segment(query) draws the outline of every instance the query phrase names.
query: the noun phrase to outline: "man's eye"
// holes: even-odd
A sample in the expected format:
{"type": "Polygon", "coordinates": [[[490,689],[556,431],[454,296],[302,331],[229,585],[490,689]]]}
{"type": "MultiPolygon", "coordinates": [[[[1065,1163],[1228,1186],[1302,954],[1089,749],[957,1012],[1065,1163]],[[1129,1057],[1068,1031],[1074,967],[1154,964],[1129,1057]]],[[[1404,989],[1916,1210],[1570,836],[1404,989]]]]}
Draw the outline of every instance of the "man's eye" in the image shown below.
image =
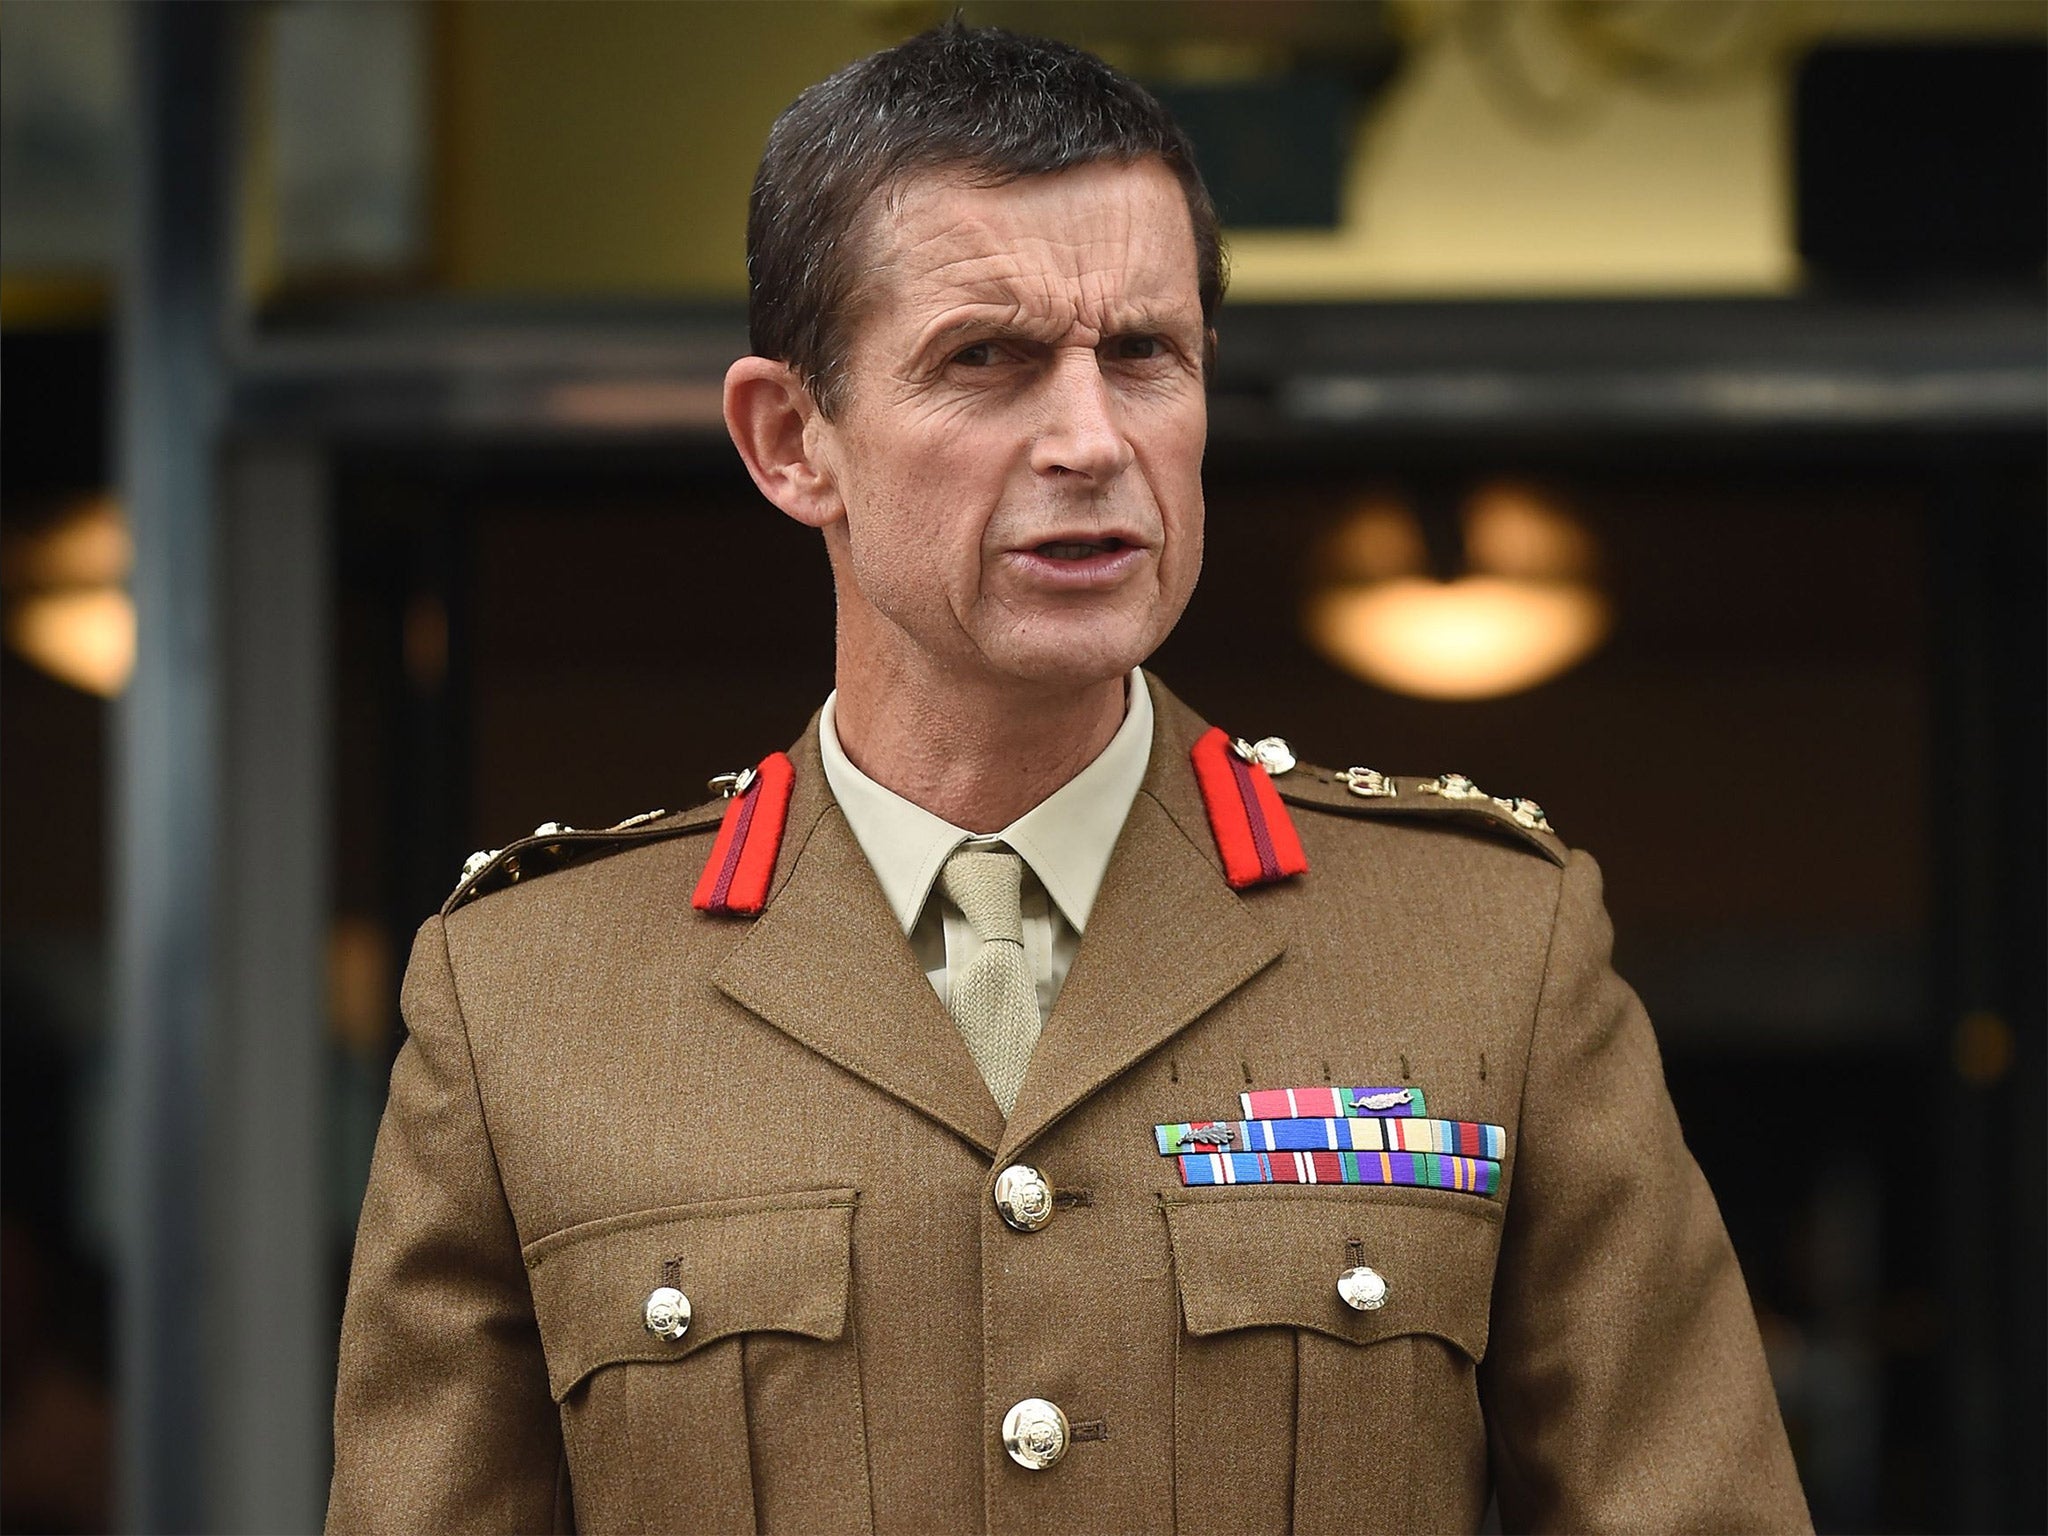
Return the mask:
{"type": "Polygon", "coordinates": [[[952,362],[956,364],[971,367],[988,367],[997,361],[997,350],[994,342],[983,342],[969,346],[954,354],[952,362]]]}
{"type": "Polygon", "coordinates": [[[1112,344],[1112,355],[1120,360],[1131,361],[1150,360],[1164,355],[1165,345],[1161,337],[1150,335],[1129,335],[1115,338],[1112,344]]]}

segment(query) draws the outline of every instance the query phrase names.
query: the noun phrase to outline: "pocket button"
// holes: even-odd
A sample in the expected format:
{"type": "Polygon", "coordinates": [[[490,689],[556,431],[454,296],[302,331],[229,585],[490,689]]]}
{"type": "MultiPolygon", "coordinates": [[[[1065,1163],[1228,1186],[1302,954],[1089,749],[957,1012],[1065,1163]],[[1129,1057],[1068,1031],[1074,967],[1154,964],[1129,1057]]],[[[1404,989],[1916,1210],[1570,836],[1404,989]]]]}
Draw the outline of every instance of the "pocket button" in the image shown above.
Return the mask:
{"type": "Polygon", "coordinates": [[[685,1334],[692,1320],[692,1307],[688,1298],[680,1289],[662,1285],[648,1296],[644,1306],[644,1322],[646,1329],[657,1337],[673,1342],[685,1334]]]}
{"type": "Polygon", "coordinates": [[[1372,1268],[1361,1265],[1348,1270],[1339,1276],[1337,1286],[1338,1295],[1351,1308],[1361,1311],[1377,1310],[1385,1305],[1389,1289],[1384,1278],[1372,1268]]]}

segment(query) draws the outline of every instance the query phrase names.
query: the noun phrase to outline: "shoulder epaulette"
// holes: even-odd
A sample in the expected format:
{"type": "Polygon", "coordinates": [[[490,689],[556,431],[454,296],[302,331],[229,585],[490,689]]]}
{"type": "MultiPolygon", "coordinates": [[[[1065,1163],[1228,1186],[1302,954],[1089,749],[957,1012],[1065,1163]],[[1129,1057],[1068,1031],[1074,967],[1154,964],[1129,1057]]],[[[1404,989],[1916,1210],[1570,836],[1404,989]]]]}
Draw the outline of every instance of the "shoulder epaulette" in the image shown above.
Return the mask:
{"type": "Polygon", "coordinates": [[[662,810],[649,811],[604,829],[579,829],[553,822],[542,823],[532,834],[498,848],[473,853],[464,865],[460,882],[441,908],[443,917],[481,896],[629,848],[658,842],[717,826],[725,809],[721,801],[713,801],[687,811],[672,813],[662,810]]]}
{"type": "Polygon", "coordinates": [[[1270,737],[1247,747],[1267,768],[1278,796],[1292,804],[1345,815],[1437,816],[1504,834],[1562,866],[1569,854],[1540,805],[1527,798],[1489,795],[1465,775],[1449,773],[1431,777],[1394,776],[1358,766],[1336,771],[1296,760],[1284,740],[1270,737]]]}

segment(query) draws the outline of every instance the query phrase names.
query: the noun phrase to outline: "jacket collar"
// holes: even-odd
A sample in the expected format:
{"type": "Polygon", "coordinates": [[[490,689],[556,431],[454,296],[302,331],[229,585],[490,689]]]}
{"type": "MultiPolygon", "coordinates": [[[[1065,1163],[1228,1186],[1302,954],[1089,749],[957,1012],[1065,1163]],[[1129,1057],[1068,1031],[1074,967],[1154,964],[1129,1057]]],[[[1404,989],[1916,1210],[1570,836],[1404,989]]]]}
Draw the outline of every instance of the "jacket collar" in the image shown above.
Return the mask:
{"type": "Polygon", "coordinates": [[[913,930],[945,859],[961,844],[982,836],[999,839],[1021,856],[1076,933],[1084,933],[1118,836],[1144,778],[1152,746],[1154,711],[1142,671],[1132,670],[1125,719],[1109,743],[1076,777],[1000,831],[982,835],[953,825],[869,778],[843,753],[834,728],[834,696],[828,698],[815,723],[823,769],[832,792],[871,865],[901,929],[913,930]]]}
{"type": "Polygon", "coordinates": [[[1007,1125],[956,1029],[919,967],[886,898],[823,773],[816,717],[790,752],[796,773],[788,821],[766,908],[711,977],[724,994],[803,1044],[950,1129],[995,1161],[1007,1161],[1094,1092],[1163,1044],[1282,954],[1283,942],[1225,881],[1188,758],[1206,724],[1148,675],[1154,718],[1151,760],[1110,857],[1078,954],[1040,1040],[1007,1125]]]}

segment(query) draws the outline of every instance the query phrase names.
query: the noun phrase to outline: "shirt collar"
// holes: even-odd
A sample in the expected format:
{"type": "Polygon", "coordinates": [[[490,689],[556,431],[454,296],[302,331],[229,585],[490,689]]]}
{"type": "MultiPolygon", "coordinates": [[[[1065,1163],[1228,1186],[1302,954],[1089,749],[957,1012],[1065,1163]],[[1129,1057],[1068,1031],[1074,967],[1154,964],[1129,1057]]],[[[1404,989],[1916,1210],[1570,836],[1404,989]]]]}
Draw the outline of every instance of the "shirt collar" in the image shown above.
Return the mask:
{"type": "MultiPolygon", "coordinates": [[[[1019,853],[1076,932],[1084,932],[1116,841],[1145,774],[1152,746],[1153,708],[1141,669],[1130,673],[1126,714],[1116,734],[1095,760],[1053,794],[992,837],[1019,853]]],[[[820,753],[827,782],[877,876],[888,904],[906,934],[914,927],[946,858],[963,842],[980,840],[872,780],[847,758],[835,731],[836,690],[826,701],[819,718],[820,753]]]]}

